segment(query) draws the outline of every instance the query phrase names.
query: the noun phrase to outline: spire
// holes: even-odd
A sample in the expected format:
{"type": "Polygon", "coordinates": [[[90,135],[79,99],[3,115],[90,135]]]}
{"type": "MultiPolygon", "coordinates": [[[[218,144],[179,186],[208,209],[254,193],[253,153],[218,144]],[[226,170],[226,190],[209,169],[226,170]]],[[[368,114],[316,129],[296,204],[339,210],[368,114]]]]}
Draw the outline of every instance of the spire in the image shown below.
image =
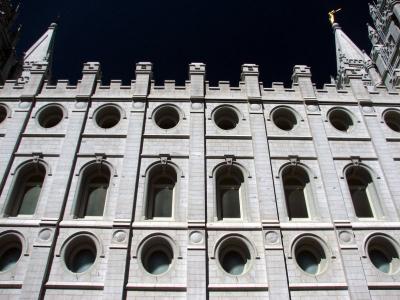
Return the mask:
{"type": "Polygon", "coordinates": [[[52,57],[54,45],[54,41],[57,24],[53,22],[49,27],[47,31],[41,37],[25,54],[23,59],[22,72],[21,76],[18,80],[20,84],[26,84],[30,79],[31,75],[31,71],[34,64],[38,64],[45,65],[46,75],[48,77],[50,77],[51,69],[52,57]]]}
{"type": "Polygon", "coordinates": [[[52,23],[44,35],[27,51],[24,57],[24,64],[31,65],[35,63],[45,62],[50,64],[52,56],[54,44],[54,39],[57,25],[56,23],[52,23]]]}
{"type": "Polygon", "coordinates": [[[349,76],[358,76],[364,79],[369,79],[365,67],[365,55],[352,41],[342,30],[338,23],[334,23],[332,26],[334,31],[336,48],[337,60],[337,82],[339,86],[349,83],[349,76]]]}

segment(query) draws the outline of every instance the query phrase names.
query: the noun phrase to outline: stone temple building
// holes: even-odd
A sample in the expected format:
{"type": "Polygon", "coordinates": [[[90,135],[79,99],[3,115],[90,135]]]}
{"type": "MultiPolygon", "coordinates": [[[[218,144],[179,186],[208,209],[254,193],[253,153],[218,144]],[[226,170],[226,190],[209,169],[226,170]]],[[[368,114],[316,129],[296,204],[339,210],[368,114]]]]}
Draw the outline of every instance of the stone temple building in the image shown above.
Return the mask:
{"type": "Polygon", "coordinates": [[[63,79],[52,84],[49,77],[56,25],[52,24],[47,31],[25,54],[22,75],[16,80],[7,80],[0,90],[0,299],[339,299],[400,299],[400,69],[399,65],[400,1],[381,0],[371,6],[371,14],[376,24],[368,28],[373,47],[370,57],[358,48],[337,24],[333,24],[338,70],[336,81],[317,89],[312,81],[310,67],[299,65],[294,67],[292,87],[286,89],[281,82],[266,86],[259,82],[259,67],[252,64],[243,64],[239,86],[232,86],[227,81],[211,87],[206,80],[206,66],[201,63],[190,64],[188,80],[184,86],[176,86],[173,80],[157,87],[152,79],[152,63],[137,63],[135,79],[126,87],[116,80],[106,86],[101,83],[99,62],[84,63],[81,80],[73,86],[63,79]]]}

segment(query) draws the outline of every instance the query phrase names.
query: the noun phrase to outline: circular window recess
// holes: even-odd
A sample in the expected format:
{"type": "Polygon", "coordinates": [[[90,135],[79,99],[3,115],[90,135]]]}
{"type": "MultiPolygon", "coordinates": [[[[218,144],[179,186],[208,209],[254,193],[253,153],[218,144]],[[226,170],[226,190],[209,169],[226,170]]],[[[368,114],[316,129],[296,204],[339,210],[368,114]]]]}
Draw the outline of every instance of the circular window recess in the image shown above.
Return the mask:
{"type": "Polygon", "coordinates": [[[104,129],[109,129],[115,126],[120,122],[121,118],[121,112],[119,108],[113,105],[106,105],[102,107],[95,113],[95,117],[96,124],[100,127],[104,129]]]}
{"type": "Polygon", "coordinates": [[[17,236],[12,234],[8,234],[0,238],[0,272],[5,272],[9,270],[15,266],[18,262],[21,256],[22,252],[22,244],[20,238],[17,236]]]}
{"type": "Polygon", "coordinates": [[[169,242],[165,238],[161,237],[153,237],[144,244],[141,249],[141,261],[144,268],[149,274],[157,276],[165,274],[170,268],[172,264],[174,257],[174,253],[172,248],[169,242]]]}
{"type": "Polygon", "coordinates": [[[7,108],[2,105],[0,105],[0,123],[4,122],[7,117],[8,113],[7,108]]]}
{"type": "Polygon", "coordinates": [[[224,271],[231,275],[235,276],[239,276],[244,274],[250,269],[251,261],[251,254],[248,246],[246,242],[242,239],[238,237],[231,237],[221,242],[221,243],[217,250],[218,260],[220,264],[224,271]]]}
{"type": "Polygon", "coordinates": [[[392,275],[398,272],[400,267],[399,253],[398,252],[395,245],[387,238],[383,236],[378,236],[371,238],[369,242],[367,248],[369,258],[374,266],[380,271],[384,273],[392,275]]]}
{"type": "Polygon", "coordinates": [[[295,258],[298,265],[303,271],[311,275],[318,275],[322,273],[325,269],[327,264],[327,260],[324,248],[315,238],[310,237],[306,237],[301,239],[296,243],[295,248],[295,258]]]}
{"type": "Polygon", "coordinates": [[[396,110],[389,110],[391,111],[387,111],[384,115],[384,120],[387,126],[394,131],[399,132],[400,132],[400,112],[396,110]]]}
{"type": "Polygon", "coordinates": [[[180,115],[176,108],[171,106],[166,105],[168,106],[163,106],[157,109],[156,110],[154,116],[154,120],[157,125],[158,126],[163,129],[171,129],[175,127],[176,127],[180,120],[180,115]]]}
{"type": "Polygon", "coordinates": [[[230,130],[235,129],[239,122],[239,117],[235,109],[225,106],[219,108],[214,112],[214,116],[213,116],[215,124],[220,128],[224,130],[230,130]]]}
{"type": "Polygon", "coordinates": [[[57,126],[62,120],[64,116],[64,113],[61,107],[57,105],[51,105],[44,108],[39,112],[38,119],[39,125],[44,128],[51,128],[57,126]]]}
{"type": "Polygon", "coordinates": [[[275,125],[282,130],[289,131],[290,131],[297,125],[298,121],[295,112],[291,109],[285,107],[281,107],[273,111],[272,115],[272,119],[275,125]]]}
{"type": "Polygon", "coordinates": [[[352,128],[354,125],[354,123],[350,113],[342,109],[332,109],[334,110],[330,111],[328,117],[330,122],[334,128],[340,131],[345,132],[349,132],[352,128]]]}
{"type": "Polygon", "coordinates": [[[97,249],[95,241],[90,236],[86,235],[82,235],[76,237],[70,241],[67,245],[63,255],[64,261],[67,267],[71,272],[76,273],[82,273],[90,269],[94,265],[97,255],[97,249]]]}

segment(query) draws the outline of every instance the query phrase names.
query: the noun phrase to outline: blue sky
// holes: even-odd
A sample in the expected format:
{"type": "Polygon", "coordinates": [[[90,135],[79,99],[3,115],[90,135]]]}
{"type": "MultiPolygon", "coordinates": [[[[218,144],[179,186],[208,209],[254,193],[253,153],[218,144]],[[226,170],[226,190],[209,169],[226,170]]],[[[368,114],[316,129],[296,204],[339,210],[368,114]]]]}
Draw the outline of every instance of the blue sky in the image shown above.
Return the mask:
{"type": "Polygon", "coordinates": [[[187,78],[187,69],[190,62],[203,62],[207,64],[207,79],[215,86],[219,80],[228,80],[236,84],[240,78],[240,68],[243,63],[255,63],[260,65],[260,80],[268,85],[272,82],[283,81],[289,86],[293,65],[304,64],[311,66],[314,80],[320,85],[330,81],[330,75],[336,74],[334,40],[327,16],[329,9],[342,7],[343,11],[338,14],[338,21],[344,30],[361,49],[371,50],[365,23],[370,22],[367,0],[318,0],[296,1],[292,0],[280,1],[256,0],[205,0],[201,1],[179,0],[120,0],[116,1],[94,0],[35,0],[22,3],[19,21],[23,26],[23,32],[18,48],[19,53],[25,50],[46,30],[48,25],[60,16],[56,42],[53,72],[54,79],[70,79],[72,83],[81,77],[82,64],[87,61],[100,61],[103,72],[102,80],[105,84],[111,79],[121,79],[127,84],[134,76],[134,64],[139,61],[150,61],[154,63],[154,79],[160,84],[167,79],[174,79],[182,85],[187,78]]]}

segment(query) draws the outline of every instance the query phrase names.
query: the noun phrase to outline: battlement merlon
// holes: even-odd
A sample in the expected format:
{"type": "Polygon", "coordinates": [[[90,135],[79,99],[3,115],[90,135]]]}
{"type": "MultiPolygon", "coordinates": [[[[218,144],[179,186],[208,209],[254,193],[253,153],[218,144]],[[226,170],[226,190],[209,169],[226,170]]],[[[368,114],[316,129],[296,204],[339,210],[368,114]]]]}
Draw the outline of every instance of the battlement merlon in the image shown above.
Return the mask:
{"type": "Polygon", "coordinates": [[[204,99],[205,95],[205,81],[206,69],[206,65],[202,63],[191,63],[189,66],[190,91],[190,95],[191,99],[204,99]]]}
{"type": "Polygon", "coordinates": [[[77,98],[81,98],[84,99],[88,98],[94,93],[97,81],[100,78],[101,74],[101,70],[100,63],[98,62],[88,62],[84,64],[82,73],[83,73],[82,79],[78,87],[78,91],[77,98]]]}
{"type": "Polygon", "coordinates": [[[245,81],[247,96],[249,100],[256,100],[261,99],[261,93],[259,81],[259,66],[255,64],[243,64],[241,70],[242,68],[241,79],[244,83],[245,81]]]}
{"type": "Polygon", "coordinates": [[[153,64],[149,62],[140,62],[136,64],[136,83],[134,95],[133,97],[136,98],[145,98],[148,96],[150,89],[150,82],[152,78],[153,73],[152,72],[153,68],[153,64]]]}
{"type": "Polygon", "coordinates": [[[316,101],[317,97],[316,96],[315,89],[311,79],[312,78],[311,69],[310,67],[303,65],[296,65],[295,67],[294,65],[292,79],[293,84],[298,84],[302,95],[306,102],[307,101],[316,101]]]}

